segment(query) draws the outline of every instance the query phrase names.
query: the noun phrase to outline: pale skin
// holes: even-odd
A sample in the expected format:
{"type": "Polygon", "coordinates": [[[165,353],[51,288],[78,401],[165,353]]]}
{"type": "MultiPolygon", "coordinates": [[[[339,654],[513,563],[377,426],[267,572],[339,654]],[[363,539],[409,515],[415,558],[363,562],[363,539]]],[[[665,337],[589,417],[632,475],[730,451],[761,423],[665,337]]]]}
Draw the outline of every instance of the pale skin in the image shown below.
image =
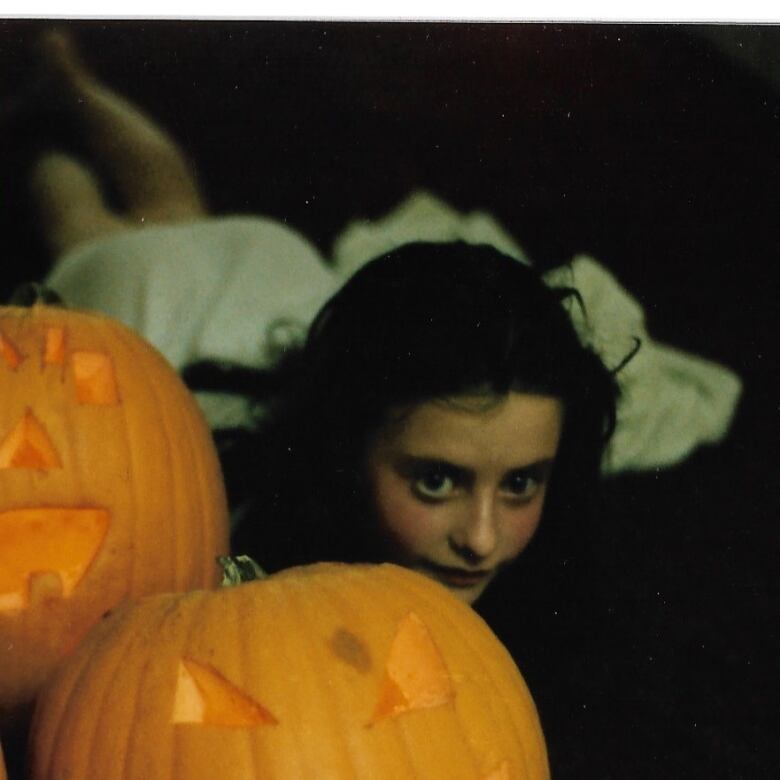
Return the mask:
{"type": "Polygon", "coordinates": [[[409,410],[383,429],[369,451],[368,475],[377,516],[390,541],[393,556],[400,563],[440,581],[460,599],[472,605],[498,573],[524,550],[537,531],[561,433],[563,417],[562,405],[556,398],[512,392],[502,399],[468,396],[424,403],[409,410]]]}
{"type": "Polygon", "coordinates": [[[84,242],[125,230],[157,223],[177,223],[197,219],[207,213],[194,170],[181,149],[171,137],[140,109],[99,80],[83,63],[70,37],[62,31],[48,31],[41,36],[38,45],[42,65],[48,76],[52,101],[65,108],[78,123],[81,136],[91,157],[101,162],[101,176],[91,162],[62,151],[48,151],[34,163],[29,178],[29,193],[44,238],[54,260],[84,242]],[[117,206],[109,203],[103,193],[109,180],[122,202],[117,206]]]}

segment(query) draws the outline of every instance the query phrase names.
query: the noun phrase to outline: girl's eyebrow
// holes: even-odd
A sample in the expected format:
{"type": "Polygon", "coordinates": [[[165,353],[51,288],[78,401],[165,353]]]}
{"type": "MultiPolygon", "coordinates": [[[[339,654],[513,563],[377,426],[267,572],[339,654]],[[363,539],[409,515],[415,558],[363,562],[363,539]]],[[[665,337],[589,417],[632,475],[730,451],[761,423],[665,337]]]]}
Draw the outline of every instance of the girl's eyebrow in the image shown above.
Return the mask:
{"type": "Polygon", "coordinates": [[[405,475],[410,475],[422,469],[441,469],[458,476],[467,476],[473,473],[471,468],[439,457],[408,454],[401,454],[396,462],[398,470],[405,475]]]}
{"type": "Polygon", "coordinates": [[[532,472],[537,474],[548,475],[552,469],[554,462],[554,458],[550,457],[546,457],[522,466],[514,467],[509,470],[511,472],[517,471],[522,472],[532,472]]]}
{"type": "MultiPolygon", "coordinates": [[[[474,472],[471,467],[453,462],[439,457],[422,455],[416,455],[407,453],[399,456],[397,460],[397,467],[404,475],[409,474],[422,468],[438,468],[449,471],[454,475],[465,477],[471,476],[474,472]]],[[[544,457],[526,464],[509,467],[506,473],[521,472],[530,472],[536,475],[547,476],[551,472],[554,462],[554,457],[544,457]]]]}

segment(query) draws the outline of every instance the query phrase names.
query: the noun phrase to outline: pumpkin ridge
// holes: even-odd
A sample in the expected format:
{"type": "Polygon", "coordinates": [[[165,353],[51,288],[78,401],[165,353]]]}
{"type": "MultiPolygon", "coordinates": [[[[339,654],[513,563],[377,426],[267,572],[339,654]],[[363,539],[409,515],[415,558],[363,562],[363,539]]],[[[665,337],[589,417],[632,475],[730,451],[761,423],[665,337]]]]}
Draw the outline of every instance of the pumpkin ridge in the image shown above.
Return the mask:
{"type": "MultiPolygon", "coordinates": [[[[179,648],[175,654],[181,657],[183,648],[190,647],[194,637],[203,633],[203,624],[207,623],[204,613],[213,603],[210,594],[199,591],[189,593],[189,599],[176,602],[179,610],[179,621],[187,621],[186,627],[180,630],[183,638],[179,643],[179,648]]],[[[181,766],[180,761],[182,752],[180,748],[181,738],[180,734],[174,727],[169,751],[167,764],[170,770],[166,775],[173,778],[186,777],[187,768],[181,766]]],[[[168,619],[170,613],[166,612],[164,620],[168,619]]]]}
{"type": "MultiPolygon", "coordinates": [[[[63,462],[63,468],[70,473],[78,475],[77,490],[78,494],[86,497],[88,493],[85,488],[84,476],[88,471],[87,465],[83,459],[83,454],[80,447],[69,447],[64,454],[68,454],[68,460],[63,462]]],[[[64,434],[67,441],[72,442],[80,441],[78,427],[81,423],[78,414],[59,414],[59,421],[64,424],[64,434]]],[[[63,398],[70,398],[74,390],[71,386],[72,378],[68,376],[69,372],[66,365],[59,377],[60,387],[63,398]]],[[[73,326],[74,331],[84,323],[82,319],[79,315],[73,326]]],[[[46,327],[50,326],[52,320],[59,324],[59,316],[52,317],[48,316],[46,327]]],[[[30,321],[35,314],[37,323],[38,309],[34,306],[30,311],[30,321]]]]}
{"type": "MultiPolygon", "coordinates": [[[[272,598],[275,615],[267,620],[274,628],[274,642],[279,656],[285,659],[286,668],[294,670],[299,676],[304,668],[301,659],[305,654],[296,641],[292,640],[300,630],[300,619],[293,611],[294,601],[291,597],[291,591],[300,584],[294,575],[283,577],[275,581],[274,577],[240,586],[237,590],[244,588],[274,588],[274,594],[272,598]]],[[[295,731],[291,736],[296,748],[292,751],[284,751],[289,761],[284,765],[285,773],[281,775],[275,773],[276,764],[272,761],[270,776],[277,780],[284,780],[288,777],[303,778],[307,776],[303,758],[306,754],[306,746],[301,736],[295,731]],[[290,756],[295,763],[293,767],[289,765],[290,756]]],[[[294,720],[304,708],[298,703],[311,695],[305,690],[300,689],[306,686],[296,686],[294,699],[288,693],[285,702],[285,713],[276,712],[281,728],[288,726],[290,720],[294,720]]],[[[242,593],[249,609],[251,604],[250,591],[242,593]]],[[[260,748],[256,746],[252,756],[257,762],[257,752],[260,748]]],[[[265,681],[265,673],[259,676],[265,681]]],[[[278,690],[278,686],[273,686],[273,691],[278,690]]],[[[263,641],[263,637],[256,637],[259,641],[263,641]]]]}
{"type": "MultiPolygon", "coordinates": [[[[148,382],[145,387],[155,402],[150,405],[154,412],[154,422],[149,422],[150,426],[163,432],[161,439],[167,465],[166,472],[173,477],[175,483],[178,478],[177,470],[173,466],[173,460],[170,442],[170,427],[161,408],[161,399],[156,382],[148,382]]],[[[172,513],[167,511],[164,525],[171,542],[167,547],[173,551],[172,560],[156,561],[156,565],[170,567],[174,572],[174,586],[170,589],[178,591],[182,589],[182,567],[180,563],[182,548],[178,541],[176,523],[168,521],[172,513]]],[[[132,363],[140,362],[137,356],[146,352],[146,343],[133,341],[123,327],[117,327],[114,335],[132,363]]],[[[142,555],[134,557],[133,575],[131,581],[133,586],[130,592],[134,594],[139,564],[143,564],[142,556],[146,554],[155,559],[154,550],[144,545],[142,555]]],[[[129,446],[130,452],[148,450],[148,442],[141,442],[141,448],[129,446]]],[[[138,504],[135,489],[131,491],[133,506],[138,504]]],[[[170,486],[178,504],[178,494],[177,485],[170,486]]],[[[124,430],[128,433],[136,427],[125,424],[124,430]]],[[[124,405],[123,414],[126,420],[130,410],[124,405]]],[[[139,523],[138,513],[133,511],[134,523],[139,523]]],[[[132,538],[139,538],[135,526],[132,538]]],[[[170,509],[170,498],[166,495],[166,504],[170,509]]],[[[144,416],[148,415],[148,409],[144,409],[144,416]]]]}
{"type": "MultiPolygon", "coordinates": [[[[244,733],[242,741],[244,746],[244,750],[249,759],[247,763],[252,769],[252,777],[261,777],[264,764],[264,754],[265,750],[252,741],[249,733],[244,733]]],[[[244,680],[249,679],[251,675],[252,664],[248,658],[248,646],[239,641],[231,643],[235,649],[236,661],[239,671],[239,679],[244,680]]],[[[232,624],[237,625],[237,615],[246,614],[251,610],[251,604],[241,592],[241,598],[237,599],[232,606],[234,617],[232,624]]],[[[273,716],[278,718],[278,713],[274,712],[273,716]]],[[[261,702],[264,707],[266,702],[261,702]]],[[[252,582],[263,582],[256,580],[252,582]]]]}
{"type": "MultiPolygon", "coordinates": [[[[478,659],[482,670],[480,684],[484,686],[486,681],[490,686],[493,695],[486,697],[494,714],[492,719],[499,725],[511,721],[523,760],[521,777],[534,777],[533,769],[539,762],[528,753],[528,739],[523,738],[528,722],[536,722],[538,739],[534,740],[534,745],[541,744],[543,752],[539,759],[547,766],[547,756],[537,710],[526,684],[519,673],[511,676],[506,673],[510,668],[514,670],[515,666],[505,647],[490,649],[487,645],[484,632],[468,630],[460,619],[453,619],[453,613],[462,611],[460,602],[454,603],[450,602],[447,606],[440,604],[436,606],[440,618],[447,623],[450,631],[457,633],[463,646],[468,648],[471,656],[478,659]],[[500,684],[496,674],[491,671],[491,667],[498,668],[495,663],[488,665],[485,656],[493,658],[499,650],[506,654],[500,669],[500,677],[503,682],[511,682],[515,697],[510,697],[505,686],[500,684]],[[517,702],[522,700],[525,710],[522,716],[516,712],[517,702]],[[502,711],[497,710],[499,703],[502,711]]],[[[419,591],[419,598],[423,601],[430,601],[431,594],[416,584],[409,583],[409,588],[419,591]]],[[[466,608],[475,621],[487,626],[482,618],[470,608],[466,608]]],[[[477,771],[486,771],[481,765],[484,758],[475,756],[477,771]]],[[[474,754],[474,747],[469,741],[469,746],[474,754]]]]}
{"type": "MultiPolygon", "coordinates": [[[[222,587],[215,590],[205,589],[179,595],[179,623],[187,623],[177,631],[176,647],[170,651],[170,658],[178,663],[185,655],[197,662],[212,665],[219,674],[230,681],[244,679],[240,670],[237,674],[230,662],[226,662],[224,655],[226,648],[230,648],[235,655],[244,645],[241,636],[235,636],[233,628],[242,624],[238,616],[250,614],[254,608],[251,599],[246,598],[244,588],[261,583],[257,581],[230,588],[230,599],[221,599],[222,587]],[[210,633],[207,627],[216,620],[225,625],[218,639],[220,648],[215,648],[215,639],[209,639],[210,633]]],[[[165,777],[183,778],[188,776],[189,768],[181,763],[185,752],[183,746],[190,735],[172,723],[172,732],[170,759],[170,771],[166,770],[165,777]]],[[[231,736],[232,740],[240,739],[247,743],[252,729],[237,729],[231,736]]],[[[240,686],[235,686],[252,698],[251,693],[240,686]]],[[[254,776],[261,776],[256,768],[254,776]]],[[[258,702],[263,705],[262,699],[258,702]]]]}
{"type": "MultiPolygon", "coordinates": [[[[252,740],[250,732],[245,732],[242,736],[243,749],[248,758],[248,765],[252,767],[252,777],[262,777],[264,767],[268,762],[266,757],[267,749],[265,745],[261,746],[252,740]]],[[[248,657],[249,646],[239,641],[232,643],[235,648],[236,663],[239,669],[239,679],[243,680],[252,679],[252,664],[248,657]]],[[[239,615],[250,613],[252,609],[251,602],[247,597],[248,592],[239,592],[241,596],[232,603],[232,607],[235,618],[233,625],[240,626],[239,615]]],[[[261,705],[266,706],[267,702],[261,693],[261,705]]],[[[279,712],[271,711],[275,718],[279,718],[279,712]]],[[[277,722],[277,727],[284,727],[284,724],[277,722]]],[[[253,582],[263,583],[262,579],[253,582]]]]}
{"type": "MultiPolygon", "coordinates": [[[[33,754],[35,762],[33,774],[37,772],[41,776],[49,776],[51,760],[60,752],[60,747],[68,735],[68,731],[73,729],[74,720],[73,711],[84,692],[93,682],[95,671],[92,661],[93,652],[78,654],[78,666],[65,666],[64,671],[56,672],[50,686],[56,687],[57,695],[53,713],[48,706],[44,714],[37,705],[33,720],[33,729],[46,733],[51,728],[47,724],[53,721],[57,726],[54,736],[49,736],[46,741],[49,747],[48,754],[42,757],[37,751],[33,754]],[[43,759],[43,767],[38,766],[43,759]],[[41,721],[45,714],[47,720],[41,721]],[[55,707],[60,703],[63,707],[55,707]]],[[[98,631],[105,631],[104,627],[100,626],[98,631]]]]}
{"type": "MultiPolygon", "coordinates": [[[[285,642],[286,650],[284,656],[300,676],[307,681],[307,685],[296,686],[294,708],[289,710],[286,720],[292,719],[293,715],[297,718],[302,711],[306,712],[306,704],[313,696],[310,686],[312,668],[316,671],[316,661],[308,657],[296,643],[285,642]]],[[[305,598],[301,600],[300,593],[303,584],[294,576],[280,582],[280,603],[286,623],[285,636],[294,636],[302,629],[308,631],[308,622],[301,619],[300,612],[301,604],[305,603],[305,598]]],[[[295,733],[294,737],[297,748],[294,752],[296,759],[296,772],[290,776],[308,777],[306,762],[307,758],[307,747],[303,742],[302,735],[295,733]]],[[[323,690],[315,672],[314,676],[318,689],[323,690]]],[[[283,774],[274,780],[284,780],[283,774]]]]}
{"type": "MultiPolygon", "coordinates": [[[[502,706],[504,702],[503,693],[495,678],[486,668],[481,651],[481,643],[473,641],[477,632],[462,628],[462,615],[466,614],[478,617],[469,606],[464,613],[465,605],[458,601],[454,602],[448,598],[434,604],[431,599],[431,593],[420,585],[418,588],[417,583],[409,582],[408,589],[415,594],[415,598],[425,605],[429,609],[436,610],[437,618],[446,624],[448,631],[458,638],[459,644],[465,648],[472,657],[477,658],[480,666],[480,686],[484,688],[485,684],[489,684],[491,696],[485,697],[491,705],[491,720],[498,723],[506,722],[496,714],[494,703],[495,694],[499,695],[502,706]]],[[[464,734],[464,741],[468,746],[472,760],[475,776],[479,776],[483,769],[484,756],[478,754],[477,749],[472,740],[468,738],[468,734],[464,734]]],[[[462,680],[458,680],[458,684],[462,684],[462,680]]],[[[509,713],[503,712],[505,717],[509,713]]]]}
{"type": "Polygon", "coordinates": [[[57,748],[64,738],[62,733],[70,722],[68,712],[76,705],[72,704],[77,698],[74,694],[81,678],[89,666],[89,657],[81,656],[78,660],[79,666],[72,665],[68,667],[65,675],[57,673],[52,680],[56,683],[56,698],[50,700],[44,713],[36,706],[33,717],[32,728],[47,734],[46,746],[48,751],[36,751],[33,755],[34,762],[33,773],[38,771],[41,776],[49,775],[51,762],[57,752],[57,748]],[[57,724],[53,737],[48,732],[53,728],[47,724],[52,722],[57,724]]]}
{"type": "MultiPolygon", "coordinates": [[[[116,413],[121,414],[122,423],[121,428],[122,432],[121,440],[123,447],[123,460],[127,465],[127,481],[131,486],[135,485],[137,471],[135,454],[137,450],[132,444],[130,437],[131,426],[128,422],[128,405],[121,402],[112,408],[116,413]]],[[[116,322],[110,320],[106,323],[100,320],[96,320],[87,315],[79,314],[88,332],[90,341],[97,341],[103,353],[109,350],[105,337],[105,330],[102,326],[108,325],[112,338],[117,334],[116,322]]],[[[127,507],[128,513],[127,528],[124,532],[125,539],[139,539],[138,520],[139,514],[137,497],[134,489],[127,489],[126,494],[129,502],[127,507]]],[[[141,555],[130,556],[129,563],[126,569],[127,573],[126,593],[130,595],[137,594],[136,584],[138,577],[138,567],[141,562],[141,555]]],[[[114,363],[114,369],[117,381],[120,381],[119,363],[115,358],[114,363]]],[[[78,473],[85,474],[89,471],[80,467],[78,473]]]]}
{"type": "MultiPolygon", "coordinates": [[[[184,403],[171,406],[160,403],[160,388],[152,382],[151,390],[156,402],[154,406],[159,416],[169,469],[174,478],[172,489],[176,510],[181,506],[180,496],[186,499],[188,488],[181,480],[179,467],[182,463],[193,469],[196,478],[189,481],[199,492],[197,504],[201,513],[215,514],[220,510],[214,497],[218,492],[220,504],[225,501],[221,467],[216,456],[208,453],[212,468],[208,469],[204,459],[208,456],[198,444],[198,439],[206,435],[212,441],[212,435],[205,422],[196,399],[189,393],[181,402],[189,401],[191,407],[185,415],[184,403]],[[170,443],[172,428],[179,432],[185,431],[187,441],[178,445],[174,451],[170,443]],[[194,415],[202,425],[200,430],[195,430],[194,415]]],[[[169,514],[175,521],[171,525],[175,554],[176,591],[186,587],[192,570],[208,571],[209,567],[214,572],[210,578],[202,578],[199,584],[204,587],[217,585],[218,571],[213,555],[209,551],[215,549],[217,540],[215,524],[185,522],[179,510],[169,514]],[[198,544],[187,544],[186,549],[176,542],[182,537],[192,536],[193,530],[199,535],[198,544]],[[193,553],[187,557],[187,550],[203,550],[200,565],[196,566],[193,553]]],[[[149,356],[171,368],[170,384],[180,379],[164,358],[152,345],[142,340],[131,340],[128,333],[120,330],[120,337],[124,343],[131,342],[128,351],[149,356]]],[[[223,538],[218,546],[226,553],[229,543],[223,538]]]]}
{"type": "MultiPolygon", "coordinates": [[[[316,665],[332,662],[326,636],[320,634],[319,627],[327,622],[327,616],[335,617],[334,623],[342,622],[337,618],[344,612],[333,605],[333,586],[326,577],[321,577],[317,590],[316,604],[312,598],[312,590],[299,581],[291,581],[289,589],[292,600],[291,608],[297,610],[299,616],[298,621],[304,631],[307,626],[317,626],[317,633],[311,638],[317,645],[317,655],[312,654],[305,657],[310,677],[314,677],[317,687],[317,692],[312,694],[324,701],[332,701],[339,696],[334,695],[334,687],[340,683],[334,682],[329,685],[316,672],[316,665]]],[[[329,744],[337,743],[339,747],[333,750],[332,754],[338,762],[339,771],[337,777],[341,780],[359,779],[363,775],[354,767],[353,747],[349,738],[350,729],[360,718],[359,714],[349,709],[345,712],[337,707],[330,707],[330,716],[331,732],[328,738],[329,744]],[[348,758],[344,758],[345,752],[348,758]]]]}
{"type": "MultiPolygon", "coordinates": [[[[154,626],[148,633],[154,637],[160,636],[174,613],[193,613],[193,602],[199,603],[203,595],[201,591],[192,592],[190,600],[183,601],[174,594],[165,594],[155,597],[151,597],[146,601],[147,621],[154,626]]],[[[139,708],[142,704],[142,688],[147,679],[149,668],[159,660],[151,653],[137,672],[132,676],[134,701],[132,715],[127,722],[132,726],[139,718],[139,708]]],[[[111,764],[117,763],[123,768],[121,776],[118,780],[139,780],[140,776],[133,772],[132,757],[136,754],[131,743],[135,732],[131,727],[130,733],[121,742],[124,752],[117,760],[111,756],[111,764]]],[[[123,627],[134,638],[135,633],[132,607],[123,617],[123,627]]],[[[176,746],[175,735],[169,746],[168,765],[173,763],[172,755],[176,746]]],[[[88,772],[83,776],[88,777],[94,776],[94,772],[88,772]]],[[[131,650],[134,646],[131,642],[127,649],[131,650]]],[[[159,751],[155,759],[159,760],[160,756],[159,751]]]]}
{"type": "MultiPolygon", "coordinates": [[[[127,656],[134,646],[134,642],[137,638],[135,632],[124,630],[126,644],[118,649],[114,647],[112,652],[105,660],[105,666],[111,670],[105,674],[108,678],[120,684],[122,671],[127,661],[127,656]]],[[[113,702],[113,690],[110,684],[105,687],[93,713],[91,732],[85,742],[92,748],[100,734],[101,725],[104,721],[106,711],[113,702]]],[[[84,766],[79,769],[83,774],[90,775],[89,763],[92,758],[92,749],[82,751],[82,759],[84,766]]],[[[94,664],[94,653],[89,653],[89,668],[90,682],[94,683],[97,674],[94,664]]],[[[113,723],[111,739],[115,738],[117,733],[117,724],[113,723]]],[[[124,762],[123,755],[119,760],[124,762]]],[[[120,740],[121,745],[126,741],[120,740]]]]}
{"type": "MultiPolygon", "coordinates": [[[[380,564],[378,568],[382,575],[374,579],[369,578],[361,588],[370,595],[369,599],[377,608],[384,607],[392,618],[393,630],[388,637],[382,658],[377,660],[381,670],[375,690],[375,697],[379,694],[386,671],[385,667],[389,660],[392,646],[401,624],[410,612],[414,611],[429,633],[448,670],[448,674],[452,674],[446,651],[437,641],[430,627],[429,615],[438,613],[444,605],[436,603],[432,606],[430,601],[416,596],[413,600],[408,598],[412,592],[408,575],[423,577],[391,564],[380,564]],[[396,596],[399,592],[403,594],[401,601],[406,601],[406,606],[400,610],[395,606],[396,596]]],[[[426,717],[426,710],[413,708],[408,711],[376,722],[370,728],[375,729],[391,727],[397,731],[404,746],[404,752],[412,767],[410,776],[416,776],[420,760],[419,752],[421,717],[426,717]],[[419,721],[412,729],[411,724],[415,721],[419,721]]],[[[444,753],[446,746],[440,744],[440,736],[430,732],[425,747],[444,753]]],[[[468,753],[472,766],[476,767],[472,750],[469,745],[468,753]]],[[[464,776],[463,767],[459,764],[459,778],[464,776]]],[[[434,583],[424,580],[424,585],[429,588],[434,583]]],[[[372,713],[376,699],[369,704],[372,713]]],[[[453,598],[446,590],[446,599],[453,598]]],[[[447,707],[455,707],[454,702],[450,702],[447,707]]],[[[463,730],[458,719],[459,732],[463,730]]],[[[461,748],[462,741],[455,747],[461,748]]],[[[434,712],[435,707],[427,712],[434,712]]]]}
{"type": "MultiPolygon", "coordinates": [[[[321,590],[335,590],[343,595],[349,589],[362,595],[369,591],[373,591],[371,599],[358,598],[358,603],[349,607],[349,614],[356,617],[366,601],[371,605],[360,622],[363,634],[372,634],[375,624],[379,622],[393,627],[382,641],[383,655],[375,655],[372,660],[371,676],[373,683],[369,697],[361,703],[361,711],[356,714],[361,730],[377,730],[388,745],[392,742],[393,748],[386,749],[398,761],[403,762],[403,771],[400,766],[394,767],[395,777],[416,777],[415,752],[405,729],[403,720],[391,718],[376,724],[371,724],[371,716],[381,687],[385,666],[392,642],[397,630],[397,623],[402,616],[391,598],[388,604],[388,597],[396,585],[392,580],[392,573],[384,565],[370,564],[359,564],[345,567],[341,573],[336,567],[323,570],[321,580],[316,586],[321,590]],[[381,616],[381,620],[377,621],[377,615],[381,616]]],[[[374,644],[378,641],[374,636],[374,644]]]]}
{"type": "MultiPolygon", "coordinates": [[[[415,592],[415,598],[425,604],[427,608],[436,612],[438,618],[447,624],[449,630],[458,637],[462,646],[466,647],[471,654],[479,658],[479,662],[483,672],[481,685],[487,680],[493,690],[500,694],[500,690],[493,676],[485,671],[485,665],[482,659],[482,654],[477,652],[478,645],[473,642],[473,632],[465,631],[461,628],[461,621],[452,618],[451,612],[462,613],[463,611],[461,602],[454,603],[448,599],[443,603],[432,604],[429,593],[424,589],[415,587],[416,583],[409,582],[408,587],[409,591],[415,592]]],[[[474,747],[469,741],[469,746],[474,762],[474,768],[477,772],[481,770],[479,757],[475,752],[474,747]]],[[[467,608],[468,614],[472,614],[471,608],[467,608]]]]}
{"type": "MultiPolygon", "coordinates": [[[[337,614],[349,614],[354,625],[360,626],[361,635],[372,629],[376,618],[374,604],[368,610],[363,603],[354,604],[344,597],[344,585],[340,586],[333,576],[323,577],[319,589],[328,595],[330,604],[345,606],[333,607],[337,614]]],[[[400,748],[393,753],[404,763],[404,773],[397,776],[401,777],[411,777],[414,772],[414,766],[409,754],[407,743],[399,729],[393,728],[386,738],[393,741],[400,748]]],[[[376,691],[381,679],[383,659],[371,655],[369,668],[366,673],[368,679],[376,680],[376,691]]],[[[362,709],[352,714],[359,723],[361,729],[365,729],[373,704],[371,700],[361,702],[362,709]]],[[[357,565],[351,571],[354,581],[353,587],[359,591],[363,586],[362,579],[369,566],[357,565]]],[[[355,776],[356,780],[372,776],[375,766],[356,767],[355,776]]],[[[355,750],[350,744],[351,752],[360,757],[360,749],[355,750]]],[[[395,770],[400,773],[400,766],[395,770]]]]}
{"type": "MultiPolygon", "coordinates": [[[[214,499],[215,492],[219,492],[222,500],[226,501],[223,484],[217,484],[218,480],[213,477],[217,475],[222,476],[221,465],[217,459],[210,470],[204,461],[205,453],[195,446],[199,432],[194,429],[192,419],[186,424],[187,438],[187,451],[195,455],[193,467],[196,474],[195,482],[199,492],[198,502],[204,512],[212,512],[216,510],[214,499]]],[[[207,551],[219,546],[226,553],[229,549],[229,540],[221,540],[217,546],[216,526],[199,523],[198,532],[201,537],[198,549],[202,551],[202,559],[197,569],[206,571],[210,565],[216,574],[218,568],[213,558],[207,551]]],[[[192,402],[200,416],[202,412],[193,395],[192,402]]],[[[201,423],[206,429],[208,437],[212,436],[205,422],[201,417],[201,423]]],[[[211,582],[202,581],[203,586],[216,584],[216,578],[211,582]]]]}

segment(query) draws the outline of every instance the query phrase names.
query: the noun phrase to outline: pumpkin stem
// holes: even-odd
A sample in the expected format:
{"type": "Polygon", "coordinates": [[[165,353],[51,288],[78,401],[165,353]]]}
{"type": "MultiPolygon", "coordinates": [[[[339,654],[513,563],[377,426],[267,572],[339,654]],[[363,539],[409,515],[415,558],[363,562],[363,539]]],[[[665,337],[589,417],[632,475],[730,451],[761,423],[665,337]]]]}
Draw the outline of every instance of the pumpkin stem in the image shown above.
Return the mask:
{"type": "Polygon", "coordinates": [[[233,587],[249,581],[266,579],[268,575],[251,557],[244,555],[238,556],[218,556],[217,561],[223,569],[223,574],[221,584],[222,587],[233,587]]]}
{"type": "Polygon", "coordinates": [[[18,286],[12,293],[9,301],[10,305],[26,307],[31,307],[36,304],[44,304],[49,305],[64,306],[64,302],[60,295],[55,291],[37,282],[25,282],[18,286]]]}

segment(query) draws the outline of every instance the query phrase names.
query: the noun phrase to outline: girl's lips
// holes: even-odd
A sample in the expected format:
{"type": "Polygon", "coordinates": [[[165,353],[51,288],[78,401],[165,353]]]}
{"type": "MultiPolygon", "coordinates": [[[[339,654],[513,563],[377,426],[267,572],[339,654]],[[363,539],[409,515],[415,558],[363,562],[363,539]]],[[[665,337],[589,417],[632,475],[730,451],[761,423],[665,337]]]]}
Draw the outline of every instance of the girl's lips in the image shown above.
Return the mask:
{"type": "Polygon", "coordinates": [[[454,567],[443,566],[429,561],[422,561],[422,567],[438,580],[450,587],[457,588],[469,588],[481,584],[492,573],[491,570],[471,570],[454,567]]]}

